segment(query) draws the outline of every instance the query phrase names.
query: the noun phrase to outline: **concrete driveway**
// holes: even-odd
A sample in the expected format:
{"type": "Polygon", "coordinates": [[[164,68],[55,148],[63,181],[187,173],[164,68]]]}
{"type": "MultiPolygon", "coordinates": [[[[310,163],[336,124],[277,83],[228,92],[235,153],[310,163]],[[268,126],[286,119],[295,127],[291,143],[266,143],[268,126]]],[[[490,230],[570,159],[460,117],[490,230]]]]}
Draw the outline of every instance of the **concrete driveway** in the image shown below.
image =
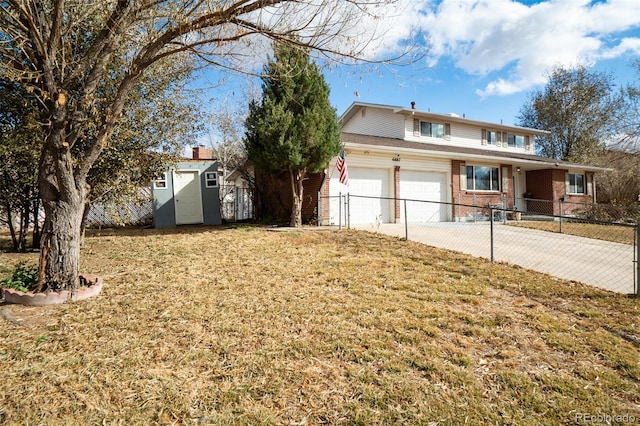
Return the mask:
{"type": "MultiPolygon", "coordinates": [[[[582,282],[612,291],[626,294],[635,293],[634,282],[635,269],[633,245],[629,245],[562,234],[535,230],[495,223],[494,228],[494,261],[503,261],[561,278],[582,282]]],[[[409,224],[409,239],[436,247],[448,249],[490,259],[491,251],[490,223],[486,222],[471,223],[450,222],[424,224],[409,224]]],[[[405,236],[405,224],[383,224],[379,226],[356,226],[355,228],[401,237],[405,236]]]]}

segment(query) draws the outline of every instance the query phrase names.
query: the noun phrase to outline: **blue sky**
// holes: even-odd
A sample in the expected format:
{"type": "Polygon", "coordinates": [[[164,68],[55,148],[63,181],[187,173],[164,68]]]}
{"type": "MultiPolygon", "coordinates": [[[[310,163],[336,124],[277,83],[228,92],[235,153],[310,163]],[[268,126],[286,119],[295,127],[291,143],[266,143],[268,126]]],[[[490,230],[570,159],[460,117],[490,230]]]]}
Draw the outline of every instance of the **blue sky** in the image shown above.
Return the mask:
{"type": "MultiPolygon", "coordinates": [[[[331,89],[331,101],[340,116],[353,101],[410,107],[410,101],[415,101],[418,109],[439,113],[454,113],[471,119],[516,125],[518,113],[532,91],[544,87],[548,73],[554,65],[571,66],[581,63],[600,71],[611,73],[619,86],[635,81],[640,85],[640,77],[630,65],[632,60],[640,58],[640,0],[610,0],[606,1],[572,0],[521,1],[509,0],[395,0],[392,5],[377,11],[389,15],[382,19],[363,20],[345,30],[370,39],[375,32],[380,43],[369,43],[362,54],[371,60],[394,56],[409,37],[417,43],[417,47],[424,57],[408,66],[352,66],[333,64],[323,70],[331,89]]],[[[207,70],[199,81],[210,89],[197,95],[214,107],[247,102],[247,87],[260,87],[255,77],[251,83],[245,75],[227,75],[222,85],[219,73],[207,70]]],[[[257,72],[269,51],[268,46],[258,48],[254,45],[249,55],[242,56],[246,68],[257,72]]],[[[198,142],[208,144],[215,141],[216,136],[210,133],[198,142]]]]}
{"type": "Polygon", "coordinates": [[[583,1],[577,0],[523,1],[501,0],[444,0],[412,2],[412,17],[407,16],[407,25],[414,25],[428,39],[428,57],[412,66],[388,68],[382,67],[374,71],[340,67],[324,73],[331,88],[331,100],[339,115],[354,101],[406,106],[415,100],[418,109],[441,113],[453,112],[477,120],[515,124],[520,109],[530,92],[543,86],[548,72],[555,64],[570,66],[580,62],[614,75],[618,84],[627,84],[637,77],[629,62],[640,57],[640,0],[583,1]],[[416,21],[416,7],[419,17],[416,21]]]}

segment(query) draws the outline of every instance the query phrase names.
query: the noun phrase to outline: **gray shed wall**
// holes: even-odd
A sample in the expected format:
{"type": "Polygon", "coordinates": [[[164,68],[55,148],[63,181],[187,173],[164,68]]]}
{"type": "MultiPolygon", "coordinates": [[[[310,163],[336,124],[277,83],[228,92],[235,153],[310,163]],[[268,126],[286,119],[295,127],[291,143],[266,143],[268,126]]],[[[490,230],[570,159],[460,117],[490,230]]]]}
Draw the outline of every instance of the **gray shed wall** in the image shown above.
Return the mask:
{"type": "Polygon", "coordinates": [[[205,161],[186,161],[178,162],[175,168],[172,168],[166,172],[166,188],[158,188],[154,183],[153,188],[153,204],[154,226],[157,228],[168,228],[176,226],[176,219],[175,196],[173,178],[175,170],[180,171],[197,170],[199,178],[202,204],[202,211],[203,223],[207,225],[218,225],[222,223],[220,207],[219,192],[219,181],[217,186],[213,188],[206,188],[205,172],[217,172],[218,168],[217,162],[203,160],[205,161]]]}

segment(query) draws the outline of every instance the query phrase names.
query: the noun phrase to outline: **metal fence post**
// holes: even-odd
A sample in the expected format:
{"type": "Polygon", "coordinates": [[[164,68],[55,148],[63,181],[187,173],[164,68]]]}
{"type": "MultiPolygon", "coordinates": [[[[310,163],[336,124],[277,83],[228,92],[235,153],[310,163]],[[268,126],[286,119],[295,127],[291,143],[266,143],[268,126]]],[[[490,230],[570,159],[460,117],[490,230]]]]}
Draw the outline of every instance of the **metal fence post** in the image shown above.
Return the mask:
{"type": "Polygon", "coordinates": [[[404,199],[404,215],[405,233],[405,240],[409,241],[408,240],[408,231],[407,212],[407,201],[408,200],[404,199]]]}
{"type": "Polygon", "coordinates": [[[563,233],[563,202],[561,198],[558,202],[559,206],[559,233],[563,233]]]}
{"type": "Polygon", "coordinates": [[[322,214],[321,197],[321,193],[322,192],[318,191],[317,202],[317,226],[320,226],[322,214]]]}
{"type": "Polygon", "coordinates": [[[339,230],[343,229],[342,228],[342,194],[343,193],[339,192],[339,201],[338,205],[339,209],[339,230]]]}
{"type": "Polygon", "coordinates": [[[350,229],[350,193],[347,193],[345,198],[346,206],[345,205],[346,211],[346,221],[347,229],[350,229]]]}
{"type": "Polygon", "coordinates": [[[491,255],[491,262],[494,262],[494,211],[493,207],[490,206],[489,211],[490,209],[490,239],[491,251],[490,249],[491,255]]]}

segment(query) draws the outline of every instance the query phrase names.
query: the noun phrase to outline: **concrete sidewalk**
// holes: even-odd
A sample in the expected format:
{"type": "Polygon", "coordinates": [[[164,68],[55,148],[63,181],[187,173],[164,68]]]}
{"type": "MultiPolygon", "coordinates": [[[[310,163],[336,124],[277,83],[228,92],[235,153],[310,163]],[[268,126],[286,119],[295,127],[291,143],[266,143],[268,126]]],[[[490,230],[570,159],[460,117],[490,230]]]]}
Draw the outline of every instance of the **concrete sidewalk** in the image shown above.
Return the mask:
{"type": "MultiPolygon", "coordinates": [[[[629,245],[557,233],[541,231],[495,223],[494,228],[494,260],[514,264],[561,278],[582,282],[615,292],[627,294],[635,292],[634,283],[635,267],[633,245],[629,245]]],[[[491,258],[491,242],[490,223],[486,222],[471,223],[449,222],[424,224],[410,224],[408,228],[409,239],[436,247],[448,249],[489,259],[491,258]]],[[[405,238],[405,224],[383,224],[378,227],[366,226],[356,226],[356,228],[405,238]]]]}

